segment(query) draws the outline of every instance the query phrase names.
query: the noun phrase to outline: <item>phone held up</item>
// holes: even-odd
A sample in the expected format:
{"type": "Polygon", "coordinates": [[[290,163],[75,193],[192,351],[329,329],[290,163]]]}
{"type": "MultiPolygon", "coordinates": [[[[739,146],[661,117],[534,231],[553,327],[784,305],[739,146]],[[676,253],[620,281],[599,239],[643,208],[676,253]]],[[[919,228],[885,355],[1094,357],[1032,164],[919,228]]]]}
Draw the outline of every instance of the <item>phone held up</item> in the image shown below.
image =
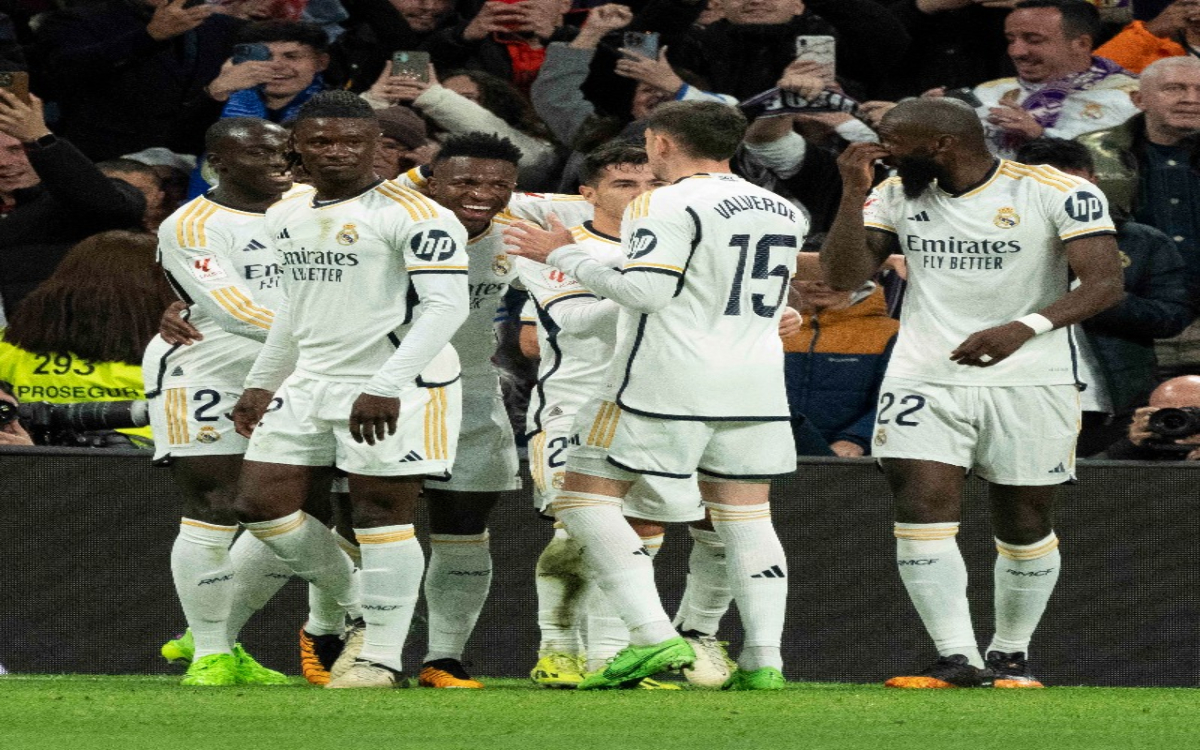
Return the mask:
{"type": "Polygon", "coordinates": [[[391,75],[413,79],[423,83],[429,83],[428,69],[430,64],[430,53],[422,51],[397,51],[393,53],[391,65],[391,75]]]}
{"type": "Polygon", "coordinates": [[[2,71],[0,74],[0,87],[8,90],[25,104],[31,103],[29,89],[29,76],[27,72],[23,71],[2,71]]]}
{"type": "Polygon", "coordinates": [[[232,52],[231,59],[234,64],[239,64],[251,61],[270,61],[272,56],[271,50],[266,44],[258,43],[242,43],[234,45],[232,52]]]}
{"type": "Polygon", "coordinates": [[[835,54],[836,50],[834,37],[826,35],[798,35],[795,42],[796,56],[796,61],[806,61],[816,63],[827,69],[829,79],[836,77],[836,69],[835,54]]]}
{"type": "Polygon", "coordinates": [[[623,36],[623,48],[651,60],[656,60],[658,56],[660,38],[658,32],[636,32],[626,31],[623,36]]]}

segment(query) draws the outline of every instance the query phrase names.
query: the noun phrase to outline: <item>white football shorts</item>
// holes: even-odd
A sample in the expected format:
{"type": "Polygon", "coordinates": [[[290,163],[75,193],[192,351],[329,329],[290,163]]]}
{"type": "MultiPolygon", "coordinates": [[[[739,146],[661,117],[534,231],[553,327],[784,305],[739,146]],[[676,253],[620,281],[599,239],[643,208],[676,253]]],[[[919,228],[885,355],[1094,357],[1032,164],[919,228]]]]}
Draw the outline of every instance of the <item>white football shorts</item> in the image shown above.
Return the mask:
{"type": "Polygon", "coordinates": [[[454,462],[461,414],[461,380],[439,387],[424,388],[413,386],[400,395],[401,408],[396,433],[372,445],[355,442],[349,431],[348,419],[354,402],[362,392],[363,383],[332,382],[291,375],[274,395],[280,402],[279,408],[266,414],[250,440],[245,460],[301,466],[335,466],[349,473],[370,476],[446,475],[454,462]]]}
{"type": "MultiPolygon", "coordinates": [[[[666,523],[686,523],[702,520],[705,514],[696,480],[643,475],[638,477],[625,498],[623,511],[626,516],[666,523]]],[[[561,419],[546,424],[545,428],[530,439],[529,448],[530,471],[535,487],[534,498],[536,506],[541,513],[550,513],[550,504],[562,486],[567,466],[568,456],[581,441],[570,420],[561,419]]]]}
{"type": "Polygon", "coordinates": [[[426,484],[427,488],[465,492],[501,492],[520,489],[519,462],[514,435],[497,378],[493,375],[489,377],[462,379],[462,422],[459,434],[457,454],[448,480],[432,475],[426,484]]]}
{"type": "Polygon", "coordinates": [[[155,447],[154,460],[159,461],[168,457],[179,458],[224,455],[239,455],[246,452],[248,440],[237,434],[230,415],[243,390],[240,385],[226,385],[167,388],[147,401],[155,447]]]}
{"type": "Polygon", "coordinates": [[[1074,478],[1076,441],[1080,426],[1079,393],[1073,385],[1013,386],[961,386],[929,383],[885,376],[880,392],[871,454],[879,459],[898,458],[935,461],[974,470],[980,477],[992,483],[1017,486],[1058,485],[1074,478]]]}

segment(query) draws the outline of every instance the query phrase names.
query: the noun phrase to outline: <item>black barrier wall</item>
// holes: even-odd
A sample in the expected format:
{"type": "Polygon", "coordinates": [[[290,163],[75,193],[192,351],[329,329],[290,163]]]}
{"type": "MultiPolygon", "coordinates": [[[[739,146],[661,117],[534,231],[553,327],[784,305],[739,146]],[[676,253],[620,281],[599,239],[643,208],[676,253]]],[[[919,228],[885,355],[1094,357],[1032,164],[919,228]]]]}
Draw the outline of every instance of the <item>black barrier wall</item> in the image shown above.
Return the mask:
{"type": "MultiPolygon", "coordinates": [[[[185,627],[169,578],[169,552],[178,524],[178,502],[168,471],[152,468],[144,454],[109,452],[50,452],[30,449],[0,452],[0,504],[0,663],[13,673],[164,673],[172,671],[158,656],[159,645],[185,627]]],[[[1196,501],[1200,465],[1082,464],[1079,483],[1061,492],[1057,526],[1062,543],[1064,573],[1031,650],[1037,674],[1049,685],[1190,686],[1200,684],[1200,624],[1198,614],[1200,516],[1196,501]]],[[[924,666],[936,656],[896,576],[887,488],[870,460],[833,460],[805,463],[795,475],[773,488],[773,513],[789,558],[791,583],[784,654],[789,679],[872,682],[924,666]]],[[[533,565],[551,530],[533,511],[528,491],[507,494],[491,526],[495,573],[492,595],[466,655],[472,673],[497,676],[525,676],[536,658],[537,636],[533,565]]],[[[971,576],[971,602],[982,648],[990,636],[994,544],[988,529],[984,484],[970,481],[960,541],[971,576]]],[[[296,634],[305,619],[305,590],[294,581],[248,627],[242,641],[264,664],[297,675],[296,634]]],[[[683,528],[672,528],[656,564],[663,597],[672,612],[681,594],[690,539],[683,528]]],[[[424,651],[423,617],[417,617],[405,662],[415,667],[424,651]]],[[[721,636],[737,644],[741,634],[733,611],[721,636]]]]}

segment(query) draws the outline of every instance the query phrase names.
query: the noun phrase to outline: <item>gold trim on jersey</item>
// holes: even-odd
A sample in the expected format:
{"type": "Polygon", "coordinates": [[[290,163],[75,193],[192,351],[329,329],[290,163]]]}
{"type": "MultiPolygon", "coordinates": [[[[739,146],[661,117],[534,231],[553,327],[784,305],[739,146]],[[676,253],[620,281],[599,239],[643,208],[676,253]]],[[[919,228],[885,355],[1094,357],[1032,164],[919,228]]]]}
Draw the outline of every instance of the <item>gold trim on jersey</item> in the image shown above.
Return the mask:
{"type": "Polygon", "coordinates": [[[637,267],[653,268],[667,270],[678,273],[683,273],[683,268],[671,265],[656,263],[637,262],[633,263],[629,263],[625,267],[626,270],[637,267]]]}
{"type": "Polygon", "coordinates": [[[392,532],[376,533],[355,533],[356,539],[360,545],[367,544],[383,544],[407,541],[415,537],[415,532],[414,527],[410,526],[407,528],[392,532]]]}
{"type": "Polygon", "coordinates": [[[642,218],[648,215],[652,190],[637,197],[631,202],[626,210],[626,215],[625,220],[634,220],[642,218]]]}
{"type": "Polygon", "coordinates": [[[188,518],[181,518],[181,525],[190,526],[207,530],[227,532],[231,535],[237,531],[237,526],[223,526],[205,523],[188,518]]]}
{"type": "Polygon", "coordinates": [[[1003,172],[1004,164],[1008,161],[1001,159],[1000,164],[995,166],[989,177],[981,184],[965,193],[955,195],[951,194],[952,199],[958,199],[967,198],[978,194],[994,184],[1003,172]]]}
{"type": "Polygon", "coordinates": [[[605,401],[600,406],[587,440],[587,445],[608,449],[615,435],[621,413],[620,407],[613,402],[605,401]]]}
{"type": "Polygon", "coordinates": [[[878,223],[879,222],[864,221],[864,226],[866,227],[880,229],[897,235],[897,230],[893,227],[889,225],[878,223]]]}
{"type": "Polygon", "coordinates": [[[265,529],[248,529],[250,533],[260,540],[264,540],[285,534],[300,528],[307,520],[307,515],[301,512],[298,517],[286,523],[275,526],[265,529]]]}
{"type": "Polygon", "coordinates": [[[176,238],[180,247],[204,248],[208,244],[203,224],[218,210],[219,206],[205,199],[201,198],[193,202],[180,217],[176,225],[176,238]]]}
{"type": "Polygon", "coordinates": [[[404,173],[404,176],[410,180],[415,185],[422,188],[426,186],[428,179],[421,173],[421,167],[418,166],[411,169],[404,173]]]}
{"type": "Polygon", "coordinates": [[[924,528],[923,529],[894,527],[894,536],[899,539],[903,539],[923,541],[930,541],[946,539],[954,537],[958,534],[958,526],[940,526],[932,528],[924,528]]]}
{"type": "Polygon", "coordinates": [[[167,440],[170,445],[185,445],[190,442],[187,406],[187,388],[174,388],[164,391],[164,409],[167,422],[167,440]]]}
{"type": "Polygon", "coordinates": [[[437,211],[436,207],[425,197],[416,191],[385,181],[374,189],[380,194],[391,199],[404,207],[415,222],[435,218],[437,211]]]}
{"type": "Polygon", "coordinates": [[[531,478],[538,493],[545,493],[546,487],[543,459],[547,434],[543,431],[534,436],[529,443],[530,461],[529,463],[531,478]]]}
{"type": "Polygon", "coordinates": [[[762,521],[771,519],[770,509],[768,504],[749,506],[745,509],[732,510],[728,508],[710,508],[711,519],[715,522],[730,523],[762,521]]]}
{"type": "Polygon", "coordinates": [[[1027,178],[1056,189],[1061,192],[1070,192],[1076,185],[1056,175],[1025,165],[1004,160],[999,172],[1010,178],[1019,180],[1027,178]]]}
{"type": "Polygon", "coordinates": [[[1029,549],[1015,549],[998,541],[996,547],[999,555],[1008,559],[1019,561],[1026,561],[1040,558],[1050,553],[1059,546],[1059,540],[1056,535],[1054,538],[1043,544],[1029,549]]]}
{"type": "Polygon", "coordinates": [[[273,322],[273,311],[257,305],[241,290],[235,286],[228,286],[210,291],[211,295],[226,312],[241,321],[264,329],[269,329],[273,322]]]}
{"type": "Polygon", "coordinates": [[[1115,227],[1111,225],[1095,226],[1074,231],[1060,236],[1060,240],[1065,241],[1084,235],[1095,234],[1099,234],[1116,233],[1115,227]]]}
{"type": "Polygon", "coordinates": [[[589,239],[602,242],[609,245],[620,245],[621,243],[611,238],[602,236],[589,230],[583,225],[577,225],[571,229],[573,237],[578,241],[587,240],[589,239]]]}
{"type": "Polygon", "coordinates": [[[595,295],[586,289],[581,288],[579,289],[560,293],[553,295],[538,303],[543,309],[548,307],[555,302],[565,299],[578,296],[595,297],[595,295]]]}
{"type": "Polygon", "coordinates": [[[435,271],[449,271],[468,272],[469,266],[450,266],[428,265],[420,266],[406,266],[406,271],[410,273],[417,273],[435,271]]]}
{"type": "Polygon", "coordinates": [[[448,459],[448,438],[446,422],[448,403],[445,387],[429,388],[430,398],[425,407],[424,419],[425,435],[425,449],[427,458],[431,460],[448,459]]]}

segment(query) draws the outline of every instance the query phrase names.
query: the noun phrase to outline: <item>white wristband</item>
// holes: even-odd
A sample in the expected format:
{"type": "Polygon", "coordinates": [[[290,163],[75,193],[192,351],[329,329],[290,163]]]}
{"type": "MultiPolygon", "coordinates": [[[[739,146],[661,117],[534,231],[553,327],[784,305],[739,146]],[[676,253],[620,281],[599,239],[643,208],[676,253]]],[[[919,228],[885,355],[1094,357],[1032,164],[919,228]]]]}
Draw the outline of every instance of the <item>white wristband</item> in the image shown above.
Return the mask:
{"type": "Polygon", "coordinates": [[[1024,324],[1033,330],[1035,335],[1041,335],[1054,330],[1055,326],[1053,322],[1041,314],[1034,313],[1019,318],[1015,321],[1024,324]]]}

